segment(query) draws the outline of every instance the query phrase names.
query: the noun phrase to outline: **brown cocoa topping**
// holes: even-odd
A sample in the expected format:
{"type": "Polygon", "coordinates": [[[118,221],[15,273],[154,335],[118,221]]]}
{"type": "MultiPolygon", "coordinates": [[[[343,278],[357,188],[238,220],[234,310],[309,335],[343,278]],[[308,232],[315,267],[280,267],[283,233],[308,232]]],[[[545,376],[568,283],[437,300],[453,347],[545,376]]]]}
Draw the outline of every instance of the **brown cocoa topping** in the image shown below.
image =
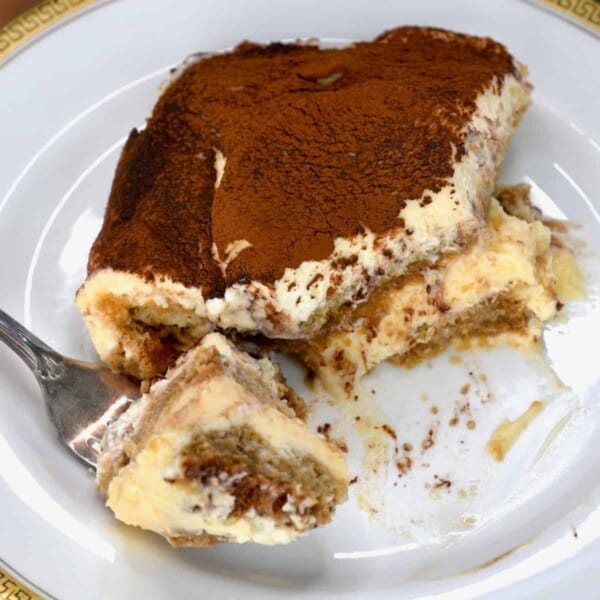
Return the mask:
{"type": "Polygon", "coordinates": [[[400,229],[398,215],[408,200],[439,191],[453,173],[453,147],[464,151],[464,126],[475,109],[475,99],[495,77],[500,80],[515,68],[507,49],[491,40],[426,28],[406,27],[389,31],[370,43],[359,43],[337,51],[297,44],[239,45],[234,52],[215,55],[190,65],[162,94],[144,131],[132,131],[119,161],[102,230],[90,254],[89,272],[104,266],[137,273],[147,278],[161,274],[188,285],[202,287],[206,295],[221,295],[225,287],[235,282],[257,280],[269,283],[281,277],[286,267],[298,267],[303,261],[324,259],[331,255],[335,238],[352,236],[367,229],[378,234],[408,235],[400,229]],[[222,259],[229,244],[246,239],[251,245],[230,262],[223,276],[213,256],[213,242],[222,259]],[[226,159],[223,177],[216,189],[215,155],[218,149],[226,159]]]}

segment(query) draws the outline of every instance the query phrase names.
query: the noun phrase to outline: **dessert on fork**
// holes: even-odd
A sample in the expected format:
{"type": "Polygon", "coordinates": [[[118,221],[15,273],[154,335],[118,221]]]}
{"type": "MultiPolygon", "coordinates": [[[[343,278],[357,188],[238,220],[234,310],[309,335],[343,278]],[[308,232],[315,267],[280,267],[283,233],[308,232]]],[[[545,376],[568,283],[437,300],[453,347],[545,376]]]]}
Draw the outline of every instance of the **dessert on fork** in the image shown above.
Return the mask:
{"type": "Polygon", "coordinates": [[[176,546],[208,546],[218,541],[242,543],[251,541],[266,544],[286,543],[315,527],[330,521],[334,507],[346,497],[348,477],[345,461],[338,449],[307,429],[302,419],[303,405],[285,383],[278,370],[268,358],[255,359],[238,351],[222,334],[212,333],[178,360],[163,379],[154,383],[141,399],[108,429],[97,472],[99,489],[107,495],[107,504],[121,521],[160,533],[176,546]]]}

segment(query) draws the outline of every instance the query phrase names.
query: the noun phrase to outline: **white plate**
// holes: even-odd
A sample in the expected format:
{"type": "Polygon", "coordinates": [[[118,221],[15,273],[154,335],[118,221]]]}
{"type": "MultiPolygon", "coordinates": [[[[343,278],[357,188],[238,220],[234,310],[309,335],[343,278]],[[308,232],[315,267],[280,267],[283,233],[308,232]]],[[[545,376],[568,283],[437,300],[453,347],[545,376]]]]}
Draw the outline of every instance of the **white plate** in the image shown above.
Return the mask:
{"type": "MultiPolygon", "coordinates": [[[[505,350],[465,354],[463,364],[452,364],[446,355],[409,372],[383,364],[365,384],[376,391],[372,400],[398,432],[401,440],[420,444],[433,418],[431,406],[438,405],[440,428],[436,444],[408,476],[399,480],[391,470],[383,511],[377,496],[384,473],[362,478],[353,490],[369,489],[379,514],[370,521],[352,496],[331,525],[286,548],[220,546],[210,550],[172,550],[158,537],[118,525],[94,492],[93,476],[60,446],[46,418],[35,383],[18,359],[0,347],[0,560],[45,593],[58,598],[185,598],[217,593],[224,597],[337,596],[353,593],[356,597],[473,597],[488,593],[510,598],[536,595],[594,597],[600,584],[599,456],[594,441],[600,433],[598,260],[592,254],[600,252],[600,117],[598,110],[600,50],[596,39],[551,15],[520,2],[416,1],[277,2],[124,0],[102,4],[42,38],[0,68],[2,152],[0,166],[0,304],[58,350],[77,357],[95,356],[72,299],[83,278],[87,250],[98,228],[120,147],[131,127],[142,125],[169,67],[193,51],[222,49],[246,38],[262,41],[303,37],[366,39],[389,27],[404,24],[434,25],[497,38],[530,67],[535,100],[514,140],[502,179],[529,182],[543,207],[582,224],[577,233],[588,241],[586,263],[590,280],[589,300],[570,307],[571,320],[554,324],[546,338],[554,368],[571,391],[560,386],[540,360],[505,350]],[[492,461],[483,449],[491,431],[504,417],[515,418],[534,400],[546,398],[547,406],[501,465],[492,461]],[[477,428],[446,426],[471,370],[474,374],[469,395],[477,428]],[[423,486],[436,476],[452,478],[453,486],[432,493],[423,486]],[[509,554],[486,567],[481,565],[511,550],[509,554]],[[482,404],[489,392],[495,400],[482,404]]],[[[324,406],[312,421],[331,420],[350,443],[352,469],[360,475],[361,443],[334,408],[324,406]]]]}

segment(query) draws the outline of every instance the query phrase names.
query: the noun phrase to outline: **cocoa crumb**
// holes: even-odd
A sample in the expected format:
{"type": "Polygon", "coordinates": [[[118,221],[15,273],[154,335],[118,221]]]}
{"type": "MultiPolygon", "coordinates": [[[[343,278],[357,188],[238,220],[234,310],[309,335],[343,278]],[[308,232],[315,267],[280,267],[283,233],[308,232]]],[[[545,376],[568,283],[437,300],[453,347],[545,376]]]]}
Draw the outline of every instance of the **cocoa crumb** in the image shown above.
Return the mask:
{"type": "Polygon", "coordinates": [[[449,426],[453,427],[457,425],[459,421],[458,417],[455,416],[449,420],[449,426]]]}
{"type": "Polygon", "coordinates": [[[326,440],[337,447],[341,452],[348,453],[348,448],[346,442],[341,438],[332,438],[330,434],[332,428],[330,423],[325,423],[317,427],[317,432],[325,437],[326,440]]]}
{"type": "Polygon", "coordinates": [[[357,483],[358,479],[359,479],[358,476],[354,476],[349,482],[349,485],[353,485],[353,484],[357,483]]]}
{"type": "Polygon", "coordinates": [[[397,435],[393,428],[387,424],[383,424],[382,427],[383,431],[385,431],[389,436],[395,440],[397,439],[397,435]]]}
{"type": "Polygon", "coordinates": [[[396,466],[400,474],[399,476],[405,476],[411,470],[413,465],[413,459],[409,456],[404,456],[396,460],[396,466]]]}
{"type": "Polygon", "coordinates": [[[434,475],[434,479],[437,481],[432,485],[434,489],[446,488],[446,489],[450,488],[452,484],[450,480],[441,477],[437,475],[434,475]]]}
{"type": "Polygon", "coordinates": [[[326,438],[329,439],[329,434],[331,430],[331,424],[329,423],[325,423],[323,424],[318,426],[317,428],[317,432],[322,435],[326,438]]]}
{"type": "Polygon", "coordinates": [[[309,288],[313,286],[316,283],[320,281],[324,278],[322,274],[317,272],[309,282],[307,285],[307,288],[309,288]]]}
{"type": "Polygon", "coordinates": [[[435,441],[434,435],[435,435],[433,428],[432,428],[428,430],[427,438],[422,442],[421,446],[424,452],[430,448],[434,445],[435,441]]]}
{"type": "Polygon", "coordinates": [[[412,444],[405,442],[402,447],[405,452],[410,452],[414,449],[413,448],[412,444]]]}
{"type": "Polygon", "coordinates": [[[341,438],[337,438],[330,441],[332,441],[332,442],[341,452],[346,453],[348,452],[348,447],[345,441],[341,438]]]}

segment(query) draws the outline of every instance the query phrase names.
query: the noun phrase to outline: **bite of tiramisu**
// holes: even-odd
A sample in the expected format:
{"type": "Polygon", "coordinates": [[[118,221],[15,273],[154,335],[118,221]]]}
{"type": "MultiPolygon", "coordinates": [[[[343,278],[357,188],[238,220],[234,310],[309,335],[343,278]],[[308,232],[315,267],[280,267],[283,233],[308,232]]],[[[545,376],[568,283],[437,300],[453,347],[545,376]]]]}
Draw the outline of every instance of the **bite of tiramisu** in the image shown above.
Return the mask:
{"type": "Polygon", "coordinates": [[[120,521],[162,534],[174,545],[208,546],[218,542],[277,544],[291,541],[315,527],[329,522],[336,505],[345,499],[349,477],[343,456],[336,447],[308,429],[300,417],[302,405],[285,383],[276,366],[266,357],[255,359],[240,352],[221,334],[211,333],[198,345],[180,358],[163,379],[155,382],[146,394],[123,414],[107,431],[97,473],[99,490],[107,495],[107,503],[120,521]]]}

